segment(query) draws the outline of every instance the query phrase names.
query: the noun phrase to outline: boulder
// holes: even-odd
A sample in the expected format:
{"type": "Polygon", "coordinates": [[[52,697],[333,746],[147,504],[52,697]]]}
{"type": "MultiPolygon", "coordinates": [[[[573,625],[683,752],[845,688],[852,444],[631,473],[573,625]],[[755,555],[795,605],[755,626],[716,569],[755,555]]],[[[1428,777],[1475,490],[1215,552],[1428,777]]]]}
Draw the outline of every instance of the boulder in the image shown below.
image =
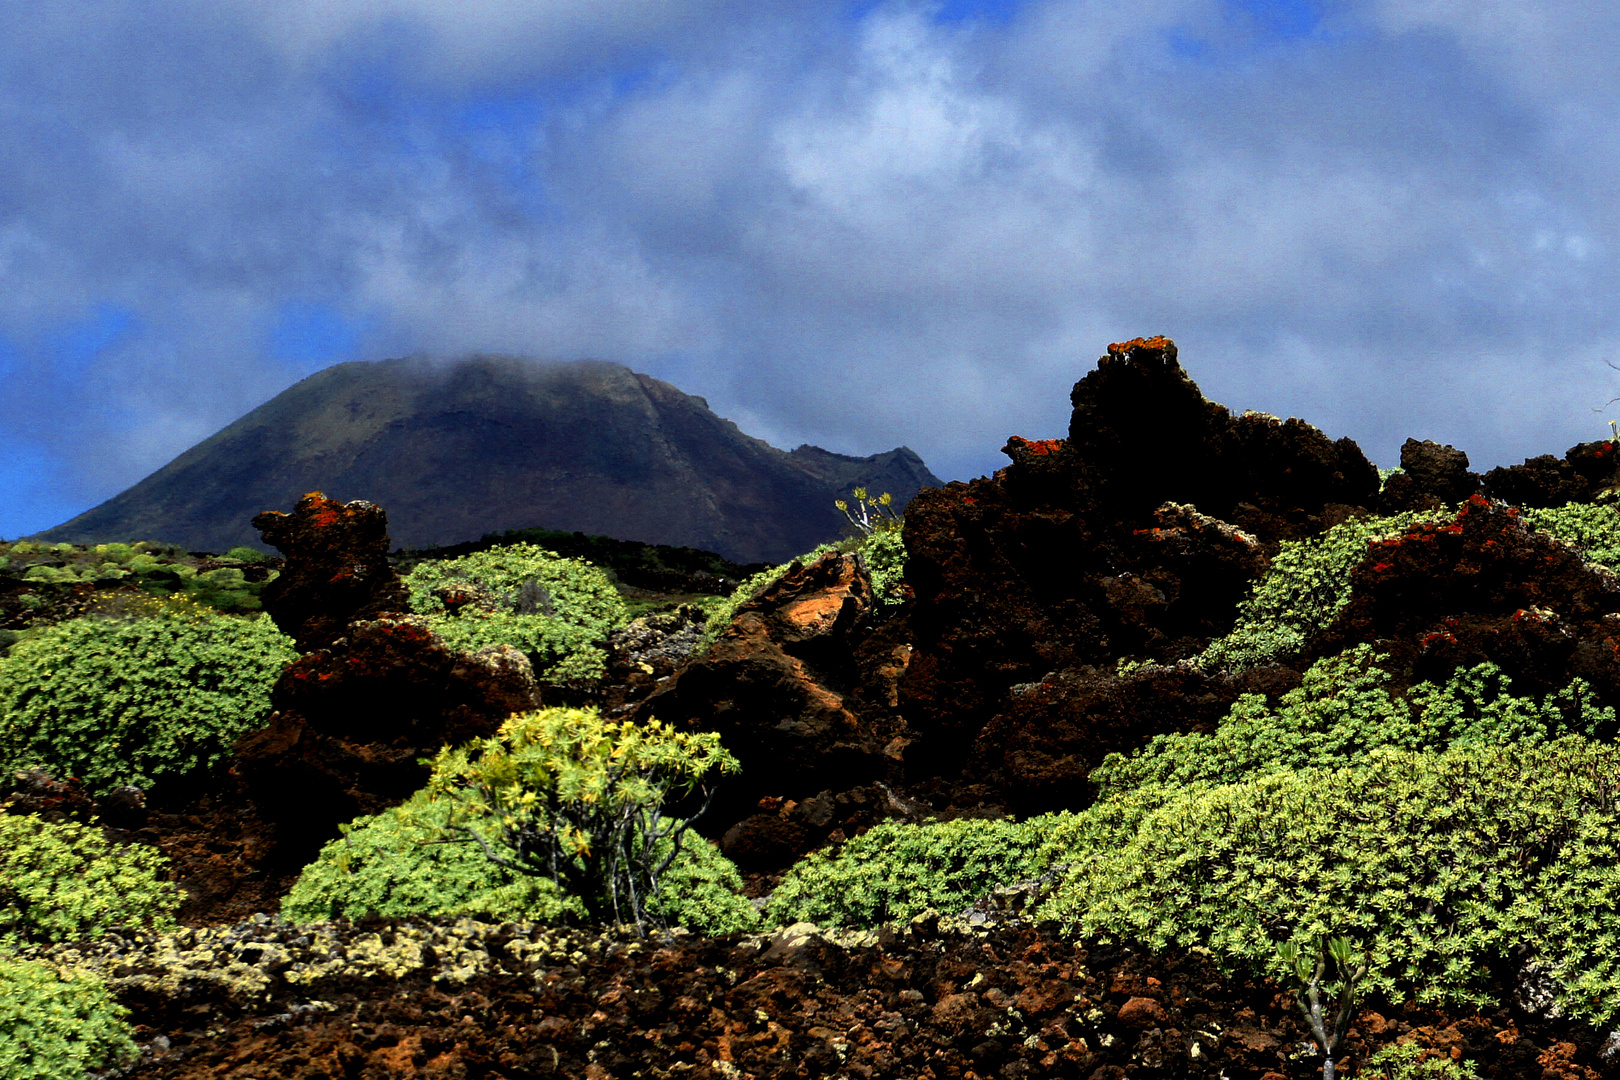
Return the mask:
{"type": "Polygon", "coordinates": [[[492,735],[510,714],[541,707],[540,691],[527,657],[511,646],[491,646],[474,653],[452,650],[416,616],[393,616],[350,625],[347,636],[296,660],[272,690],[273,711],[266,727],[243,736],[235,745],[235,769],[264,818],[276,824],[283,856],[293,859],[312,855],[320,843],[337,836],[340,823],[399,804],[426,783],[430,770],[421,761],[432,758],[441,747],[492,735]]]}
{"type": "Polygon", "coordinates": [[[324,647],[343,635],[350,622],[409,610],[407,592],[388,561],[390,546],[385,512],[365,500],[340,503],[317,491],[304,496],[291,514],[269,510],[252,518],[264,541],[281,550],[287,561],[279,578],[265,587],[260,597],[264,608],[282,632],[293,638],[300,653],[324,647]]]}
{"type": "Polygon", "coordinates": [[[1495,468],[1486,473],[1483,481],[1484,493],[1490,497],[1523,507],[1557,507],[1572,502],[1593,502],[1600,493],[1620,487],[1620,441],[1609,440],[1582,444],[1570,448],[1562,459],[1549,455],[1542,455],[1525,460],[1521,465],[1495,468]]]}
{"type": "Polygon", "coordinates": [[[1379,512],[1387,514],[1411,510],[1448,509],[1481,490],[1480,475],[1468,471],[1467,454],[1448,445],[1407,438],[1400,451],[1401,472],[1390,477],[1378,501],[1379,512]]]}
{"type": "MultiPolygon", "coordinates": [[[[716,731],[741,765],[741,772],[721,788],[702,830],[720,837],[739,819],[754,813],[761,799],[804,799],[819,791],[843,792],[884,778],[892,761],[884,753],[898,729],[888,711],[907,651],[901,642],[864,649],[876,618],[869,575],[859,557],[832,552],[808,563],[795,562],[781,578],[741,606],[706,655],[686,666],[634,709],[636,720],[655,718],[684,730],[716,731]]],[[[785,846],[798,849],[800,839],[785,846]]]]}

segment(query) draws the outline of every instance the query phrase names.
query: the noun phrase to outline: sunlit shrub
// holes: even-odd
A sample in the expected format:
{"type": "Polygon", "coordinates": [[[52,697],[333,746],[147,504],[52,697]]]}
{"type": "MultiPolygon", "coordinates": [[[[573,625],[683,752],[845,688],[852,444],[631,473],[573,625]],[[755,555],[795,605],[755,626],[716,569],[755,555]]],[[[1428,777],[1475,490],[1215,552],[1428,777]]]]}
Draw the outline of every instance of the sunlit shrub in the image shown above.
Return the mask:
{"type": "Polygon", "coordinates": [[[102,982],[86,974],[64,974],[45,963],[0,956],[0,1075],[18,1080],[82,1080],[91,1072],[132,1062],[139,1052],[128,1019],[128,1010],[117,1003],[102,982]]]}
{"type": "Polygon", "coordinates": [[[58,777],[76,776],[96,795],[129,783],[145,788],[159,781],[209,770],[219,765],[238,736],[261,723],[269,708],[269,691],[286,664],[297,656],[290,641],[266,619],[222,616],[183,601],[160,601],[140,611],[141,600],[129,600],[136,610],[113,617],[87,617],[36,630],[14,644],[0,665],[0,770],[39,767],[58,777]]]}

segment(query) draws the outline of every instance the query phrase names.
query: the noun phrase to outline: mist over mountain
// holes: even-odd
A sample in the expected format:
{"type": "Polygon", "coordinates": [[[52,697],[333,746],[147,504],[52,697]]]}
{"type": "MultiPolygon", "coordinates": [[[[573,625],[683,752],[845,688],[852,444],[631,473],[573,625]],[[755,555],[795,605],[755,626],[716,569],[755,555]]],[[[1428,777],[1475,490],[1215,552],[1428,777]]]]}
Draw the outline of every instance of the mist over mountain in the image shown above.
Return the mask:
{"type": "Polygon", "coordinates": [[[89,543],[148,539],[216,553],[243,544],[263,546],[249,519],[265,509],[289,510],[303,494],[317,489],[338,500],[366,499],[385,508],[395,546],[418,547],[458,543],[506,529],[546,528],[706,549],[740,562],[786,560],[838,535],[845,521],[832,502],[857,485],[892,493],[900,506],[920,489],[941,483],[906,446],[861,459],[806,445],[788,452],[753,437],[711,411],[705,400],[613,362],[548,363],[512,357],[480,356],[446,365],[415,358],[339,364],[304,379],[110,500],[37,536],[44,540],[89,543]]]}

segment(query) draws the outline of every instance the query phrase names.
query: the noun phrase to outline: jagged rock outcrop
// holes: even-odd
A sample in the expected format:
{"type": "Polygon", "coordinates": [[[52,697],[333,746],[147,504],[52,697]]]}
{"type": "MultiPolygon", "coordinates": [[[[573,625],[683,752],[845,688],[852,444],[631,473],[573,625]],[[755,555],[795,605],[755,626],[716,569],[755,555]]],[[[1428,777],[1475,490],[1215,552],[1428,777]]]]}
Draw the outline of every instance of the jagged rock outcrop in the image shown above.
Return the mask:
{"type": "Polygon", "coordinates": [[[635,709],[637,719],[655,718],[682,728],[716,731],[741,764],[741,773],[718,793],[703,831],[731,838],[725,850],[745,863],[761,861],[760,847],[777,854],[794,854],[822,828],[822,836],[832,830],[831,819],[777,825],[776,805],[826,791],[829,806],[839,793],[883,779],[892,761],[884,755],[895,729],[887,710],[906,652],[902,645],[872,645],[874,601],[869,575],[857,557],[831,552],[807,564],[795,563],[784,576],[742,606],[706,655],[681,671],[635,709]],[[776,801],[762,820],[739,831],[731,827],[753,815],[761,799],[776,801]]]}
{"type": "Polygon", "coordinates": [[[1574,677],[1585,678],[1605,701],[1620,700],[1620,576],[1583,558],[1578,551],[1526,526],[1517,509],[1474,495],[1449,522],[1417,524],[1398,537],[1375,543],[1352,576],[1350,601],[1330,626],[1307,642],[1301,663],[1368,641],[1390,656],[1388,670],[1410,674],[1411,680],[1444,679],[1456,668],[1491,661],[1513,679],[1514,693],[1540,696],[1562,688],[1574,677]]]}
{"type": "Polygon", "coordinates": [[[1485,492],[1488,496],[1522,507],[1557,507],[1572,502],[1593,502],[1600,493],[1620,488],[1620,442],[1611,440],[1579,444],[1569,449],[1561,460],[1549,454],[1527,459],[1521,465],[1495,468],[1486,473],[1483,481],[1485,492]]]}
{"type": "Polygon", "coordinates": [[[1469,471],[1467,454],[1448,445],[1408,438],[1401,447],[1400,456],[1401,471],[1390,477],[1379,497],[1378,508],[1381,513],[1449,508],[1480,491],[1482,481],[1479,475],[1469,471]]]}
{"type": "MultiPolygon", "coordinates": [[[[991,718],[1004,712],[999,746],[1038,743],[1048,736],[1011,731],[1020,709],[1004,711],[1015,685],[1040,683],[1055,671],[1112,666],[1121,656],[1170,662],[1193,655],[1232,626],[1238,604],[1280,541],[1314,534],[1372,506],[1378,494],[1377,471],[1350,439],[1332,440],[1305,422],[1249,413],[1237,416],[1205,398],[1177,362],[1175,344],[1164,337],[1113,344],[1096,369],[1075,385],[1069,438],[1061,440],[1012,439],[1005,449],[1013,463],[990,477],[921,493],[906,513],[907,579],[916,596],[908,618],[916,650],[902,682],[900,706],[916,744],[906,750],[908,771],[945,775],[968,764],[968,751],[991,718]]],[[[1007,790],[1056,783],[1046,754],[1035,775],[1025,776],[1014,757],[993,765],[982,758],[986,741],[973,765],[999,775],[1007,790]]],[[[1080,773],[1086,762],[1076,758],[1059,773],[1080,773]]]]}
{"type": "Polygon", "coordinates": [[[291,514],[269,510],[252,518],[264,541],[282,551],[287,562],[279,578],[266,586],[260,597],[266,612],[302,653],[332,644],[351,622],[408,610],[407,592],[388,561],[390,545],[385,511],[366,501],[340,503],[317,491],[304,495],[291,514]]]}
{"type": "Polygon", "coordinates": [[[509,714],[541,706],[540,691],[527,657],[511,646],[494,646],[471,653],[450,649],[419,617],[404,614],[408,594],[387,562],[387,514],[365,501],[341,504],[312,492],[292,514],[264,513],[254,519],[286,556],[284,575],[264,591],[264,607],[305,654],[290,666],[271,691],[272,712],[265,727],[244,735],[235,745],[235,770],[261,814],[276,825],[280,859],[308,859],[321,842],[336,836],[338,824],[401,802],[425,783],[430,771],[422,763],[441,747],[492,734],[509,714]]]}

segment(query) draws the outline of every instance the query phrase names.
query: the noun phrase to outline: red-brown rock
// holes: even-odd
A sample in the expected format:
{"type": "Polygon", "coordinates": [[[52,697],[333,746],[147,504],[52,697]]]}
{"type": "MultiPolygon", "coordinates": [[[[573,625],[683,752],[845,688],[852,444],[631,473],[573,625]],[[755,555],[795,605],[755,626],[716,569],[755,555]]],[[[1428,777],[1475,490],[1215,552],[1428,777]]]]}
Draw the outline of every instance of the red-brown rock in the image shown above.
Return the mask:
{"type": "Polygon", "coordinates": [[[286,557],[286,565],[278,579],[266,586],[260,598],[265,610],[302,653],[325,646],[342,636],[349,622],[408,611],[407,593],[388,561],[389,543],[386,514],[381,508],[364,501],[340,503],[314,491],[303,498],[291,514],[269,510],[252,518],[264,541],[278,548],[286,557]]]}

